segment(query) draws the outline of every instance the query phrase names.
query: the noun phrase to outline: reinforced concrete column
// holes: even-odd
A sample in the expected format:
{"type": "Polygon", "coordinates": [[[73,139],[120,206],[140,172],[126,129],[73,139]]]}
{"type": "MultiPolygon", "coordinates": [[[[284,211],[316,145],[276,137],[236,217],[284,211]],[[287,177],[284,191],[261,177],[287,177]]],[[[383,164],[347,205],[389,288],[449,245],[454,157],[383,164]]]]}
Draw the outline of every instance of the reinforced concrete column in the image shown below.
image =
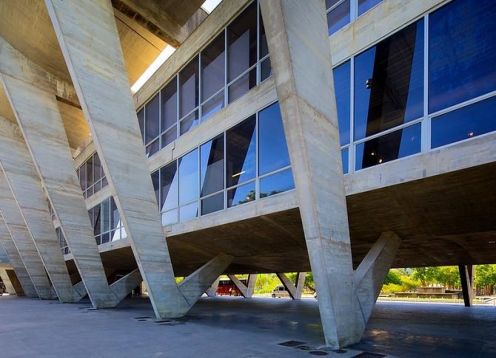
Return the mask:
{"type": "Polygon", "coordinates": [[[208,297],[215,297],[216,295],[217,290],[219,285],[220,279],[220,277],[218,277],[211,286],[207,289],[205,293],[206,293],[208,297]]]}
{"type": "Polygon", "coordinates": [[[4,221],[3,217],[0,212],[0,244],[4,249],[7,254],[10,264],[16,275],[22,290],[16,289],[16,285],[14,285],[15,292],[18,296],[25,295],[31,298],[37,298],[38,296],[34,286],[19,255],[18,251],[13,241],[4,221]]]}
{"type": "Polygon", "coordinates": [[[82,108],[90,127],[94,143],[101,161],[123,223],[130,240],[137,263],[146,286],[157,317],[175,317],[184,315],[190,306],[176,284],[168,249],[162,227],[133,101],[124,64],[122,52],[111,2],[107,0],[82,1],[78,0],[46,0],[45,2],[82,108]]]}
{"type": "Polygon", "coordinates": [[[0,207],[6,226],[17,249],[20,257],[35,288],[39,298],[44,299],[50,299],[54,298],[52,294],[52,289],[42,261],[36,249],[35,245],[14,198],[3,173],[0,173],[0,207]]]}
{"type": "MultiPolygon", "coordinates": [[[[32,160],[21,133],[17,125],[0,117],[0,165],[35,245],[56,293],[61,302],[77,302],[81,297],[73,291],[71,280],[60,248],[59,241],[48,208],[48,202],[32,160]]],[[[30,102],[30,99],[25,99],[30,102]]]]}
{"type": "Polygon", "coordinates": [[[273,74],[282,115],[308,253],[318,293],[318,301],[326,344],[337,348],[359,341],[365,325],[360,316],[360,310],[354,289],[352,260],[341,158],[337,114],[331,72],[331,59],[324,4],[323,0],[261,0],[261,7],[270,55],[273,74]]]}
{"type": "Polygon", "coordinates": [[[460,278],[461,283],[464,302],[465,307],[471,307],[473,302],[474,293],[473,288],[473,276],[474,269],[472,265],[459,265],[458,268],[459,268],[460,278]]]}

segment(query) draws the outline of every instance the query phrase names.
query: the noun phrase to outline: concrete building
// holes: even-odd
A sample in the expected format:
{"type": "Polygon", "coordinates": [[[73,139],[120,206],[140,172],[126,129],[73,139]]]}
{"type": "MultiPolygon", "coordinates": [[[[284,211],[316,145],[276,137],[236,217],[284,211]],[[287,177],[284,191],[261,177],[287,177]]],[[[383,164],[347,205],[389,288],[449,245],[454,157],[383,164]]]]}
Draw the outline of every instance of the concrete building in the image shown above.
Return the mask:
{"type": "Polygon", "coordinates": [[[389,268],[459,264],[467,306],[470,302],[471,265],[496,262],[496,66],[495,19],[496,5],[493,1],[447,0],[409,1],[383,0],[223,0],[209,15],[202,7],[203,1],[113,0],[0,0],[0,229],[0,276],[10,291],[29,296],[75,303],[87,294],[95,308],[114,307],[143,281],[158,319],[182,317],[206,290],[211,292],[221,274],[228,274],[248,298],[253,292],[255,273],[277,273],[293,298],[301,297],[302,274],[294,285],[283,273],[313,272],[326,344],[339,348],[360,340],[389,268]],[[149,78],[140,77],[155,59],[173,52],[149,78]],[[251,274],[247,284],[240,283],[235,274],[251,274]]]}

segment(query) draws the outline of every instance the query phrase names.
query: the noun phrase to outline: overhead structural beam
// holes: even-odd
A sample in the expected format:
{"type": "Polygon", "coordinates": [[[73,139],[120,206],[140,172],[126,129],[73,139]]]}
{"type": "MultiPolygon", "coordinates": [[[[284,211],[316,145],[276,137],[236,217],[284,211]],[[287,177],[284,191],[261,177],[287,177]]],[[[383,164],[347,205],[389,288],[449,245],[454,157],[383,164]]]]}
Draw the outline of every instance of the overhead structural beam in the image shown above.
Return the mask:
{"type": "Polygon", "coordinates": [[[306,272],[297,272],[295,283],[291,282],[291,280],[283,273],[276,273],[276,274],[285,288],[288,292],[290,296],[293,300],[297,300],[301,299],[305,282],[306,272]]]}
{"type": "Polygon", "coordinates": [[[243,297],[247,298],[251,298],[253,295],[258,275],[256,274],[250,274],[248,275],[247,284],[245,284],[233,274],[229,274],[228,276],[230,279],[238,289],[243,297]]]}
{"type": "Polygon", "coordinates": [[[16,285],[13,286],[18,296],[25,295],[31,298],[37,298],[38,296],[34,286],[19,255],[18,251],[13,241],[4,221],[4,220],[2,215],[0,211],[0,244],[4,249],[8,256],[10,265],[14,271],[17,278],[21,287],[16,289],[16,285]]]}
{"type": "Polygon", "coordinates": [[[472,265],[458,265],[460,277],[464,302],[465,307],[471,307],[473,302],[474,292],[473,287],[474,269],[472,265]]]}
{"type": "MultiPolygon", "coordinates": [[[[156,317],[181,317],[191,308],[193,297],[199,297],[225,269],[224,264],[207,265],[194,275],[210,280],[200,293],[183,282],[181,291],[176,284],[166,240],[163,231],[143,146],[137,118],[129,85],[112,7],[108,0],[85,1],[67,0],[45,0],[47,8],[85,116],[89,124],[94,142],[117,207],[130,241],[137,264],[148,291],[156,317]],[[211,269],[217,271],[214,277],[207,273],[211,269]],[[183,293],[185,288],[189,294],[183,293]]],[[[195,282],[192,277],[188,282],[195,282]]]]}
{"type": "Polygon", "coordinates": [[[47,275],[42,261],[38,253],[30,233],[25,224],[24,220],[10,189],[4,174],[0,172],[0,209],[6,225],[12,239],[19,253],[21,259],[40,299],[53,299],[51,284],[47,275]]]}
{"type": "MultiPolygon", "coordinates": [[[[59,241],[48,208],[48,201],[30,155],[18,126],[0,117],[0,167],[8,184],[36,248],[60,302],[77,302],[82,298],[73,290],[71,280],[60,247],[59,241]]],[[[24,98],[27,102],[32,103],[31,98],[24,98]]]]}
{"type": "Polygon", "coordinates": [[[271,60],[271,64],[285,132],[309,259],[317,290],[319,307],[326,343],[333,347],[342,347],[359,341],[365,326],[361,318],[358,300],[353,288],[353,270],[339,138],[338,124],[331,71],[331,61],[324,1],[276,0],[261,0],[260,4],[271,60]]]}

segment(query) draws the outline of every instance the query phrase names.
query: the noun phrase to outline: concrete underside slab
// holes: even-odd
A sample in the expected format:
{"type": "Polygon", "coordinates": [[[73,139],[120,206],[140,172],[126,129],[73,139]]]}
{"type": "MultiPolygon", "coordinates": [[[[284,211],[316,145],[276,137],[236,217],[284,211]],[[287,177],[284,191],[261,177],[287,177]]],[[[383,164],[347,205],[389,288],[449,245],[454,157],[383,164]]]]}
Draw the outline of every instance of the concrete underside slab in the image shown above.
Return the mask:
{"type": "MultiPolygon", "coordinates": [[[[90,304],[64,305],[7,296],[2,296],[0,302],[2,355],[7,356],[25,357],[29,356],[44,357],[63,356],[78,357],[127,357],[146,356],[183,357],[204,356],[227,357],[310,357],[307,351],[278,345],[289,340],[301,341],[311,348],[319,347],[323,343],[316,300],[304,299],[298,302],[287,299],[251,299],[218,297],[201,299],[184,319],[176,322],[159,324],[149,320],[139,321],[135,317],[154,316],[148,300],[138,299],[126,300],[115,310],[88,311],[82,308],[90,304]]],[[[352,357],[363,351],[393,355],[399,357],[490,357],[496,355],[496,309],[488,306],[475,306],[468,310],[461,304],[378,303],[363,338],[359,344],[346,348],[346,353],[329,352],[328,357],[352,357]]]]}
{"type": "MultiPolygon", "coordinates": [[[[493,217],[496,204],[496,164],[490,164],[354,195],[346,197],[350,221],[353,260],[355,269],[382,232],[395,231],[403,240],[394,262],[393,267],[406,267],[436,265],[455,265],[461,262],[475,264],[494,263],[496,259],[496,245],[488,242],[496,240],[496,222],[493,217]]],[[[228,273],[293,272],[310,270],[300,217],[298,209],[291,209],[229,224],[178,235],[169,236],[167,240],[176,276],[185,276],[215,256],[218,251],[235,256],[228,273]]],[[[116,250],[100,252],[105,267],[128,272],[137,266],[129,246],[116,250]]]]}

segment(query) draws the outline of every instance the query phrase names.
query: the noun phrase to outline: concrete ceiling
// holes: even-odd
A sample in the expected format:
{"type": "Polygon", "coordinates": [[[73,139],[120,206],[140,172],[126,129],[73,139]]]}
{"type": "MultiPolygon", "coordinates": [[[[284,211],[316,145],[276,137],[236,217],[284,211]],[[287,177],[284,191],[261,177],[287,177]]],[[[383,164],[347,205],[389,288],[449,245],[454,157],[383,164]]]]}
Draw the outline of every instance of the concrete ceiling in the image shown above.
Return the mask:
{"type": "MultiPolygon", "coordinates": [[[[67,82],[72,82],[47,11],[43,0],[0,0],[0,36],[2,37],[25,56],[48,72],[67,82]]],[[[135,14],[124,13],[114,7],[114,14],[122,48],[130,86],[134,83],[167,45],[166,41],[145,26],[148,20],[140,14],[140,19],[145,25],[138,21],[135,14]]],[[[162,18],[171,18],[181,27],[180,40],[169,37],[174,44],[180,44],[206,16],[200,8],[202,1],[197,0],[188,2],[188,6],[179,6],[176,0],[165,1],[153,0],[147,0],[146,4],[160,9],[162,18]],[[195,21],[186,21],[189,16],[195,21]]],[[[88,141],[88,129],[81,120],[81,114],[78,108],[71,108],[66,104],[62,104],[61,109],[71,147],[76,148],[88,141]]],[[[0,94],[0,115],[13,120],[12,116],[8,116],[8,103],[0,94]]],[[[164,28],[168,24],[157,24],[164,28]]]]}

